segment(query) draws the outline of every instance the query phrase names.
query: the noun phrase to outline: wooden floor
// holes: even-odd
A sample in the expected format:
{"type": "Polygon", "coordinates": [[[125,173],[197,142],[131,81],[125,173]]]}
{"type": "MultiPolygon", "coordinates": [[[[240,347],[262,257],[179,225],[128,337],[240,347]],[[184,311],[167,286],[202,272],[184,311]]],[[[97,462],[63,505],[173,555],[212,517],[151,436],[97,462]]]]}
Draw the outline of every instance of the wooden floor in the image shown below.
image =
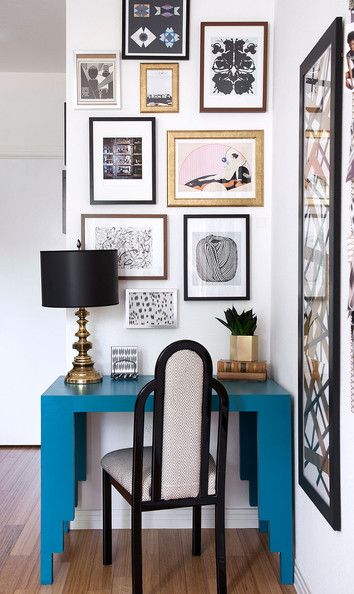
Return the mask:
{"type": "MultiPolygon", "coordinates": [[[[39,587],[39,521],[40,515],[39,450],[34,448],[0,448],[0,594],[60,593],[69,594],[130,594],[130,553],[129,530],[114,530],[113,551],[113,566],[102,567],[102,535],[100,530],[73,531],[65,536],[65,554],[55,555],[54,568],[55,581],[53,586],[39,587]]],[[[202,530],[202,557],[191,557],[191,530],[145,530],[143,534],[144,584],[144,594],[216,594],[214,541],[212,530],[202,530]]],[[[241,530],[227,530],[227,554],[228,594],[295,594],[294,587],[280,586],[278,582],[278,558],[268,552],[266,538],[260,537],[256,529],[241,530]]]]}

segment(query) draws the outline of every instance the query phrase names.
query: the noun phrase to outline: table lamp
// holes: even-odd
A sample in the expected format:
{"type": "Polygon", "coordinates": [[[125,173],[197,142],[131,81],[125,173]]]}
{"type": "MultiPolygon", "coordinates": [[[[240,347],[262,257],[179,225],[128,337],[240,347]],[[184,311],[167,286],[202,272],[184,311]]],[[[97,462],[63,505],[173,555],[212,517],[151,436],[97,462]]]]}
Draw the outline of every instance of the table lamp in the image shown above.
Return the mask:
{"type": "Polygon", "coordinates": [[[77,321],[79,328],[75,335],[79,339],[72,345],[78,352],[73,361],[73,367],[65,377],[65,382],[72,384],[90,384],[102,381],[102,376],[94,368],[94,361],[87,353],[93,346],[87,339],[90,334],[86,329],[88,312],[85,307],[93,307],[114,305],[119,303],[118,288],[118,250],[68,250],[66,251],[41,251],[41,271],[42,305],[46,307],[65,308],[78,308],[75,313],[78,317],[77,321]]]}

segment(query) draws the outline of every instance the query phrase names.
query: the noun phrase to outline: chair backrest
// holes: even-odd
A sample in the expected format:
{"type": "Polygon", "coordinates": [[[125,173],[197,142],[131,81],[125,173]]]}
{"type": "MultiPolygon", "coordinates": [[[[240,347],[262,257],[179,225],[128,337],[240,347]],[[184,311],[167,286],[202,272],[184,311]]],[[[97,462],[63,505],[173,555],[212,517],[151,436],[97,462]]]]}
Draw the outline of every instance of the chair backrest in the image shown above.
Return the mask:
{"type": "Polygon", "coordinates": [[[209,450],[212,382],[212,362],[208,351],[196,341],[182,340],[171,344],[161,353],[156,363],[155,374],[156,387],[154,400],[152,486],[152,501],[190,498],[208,495],[209,450]]]}

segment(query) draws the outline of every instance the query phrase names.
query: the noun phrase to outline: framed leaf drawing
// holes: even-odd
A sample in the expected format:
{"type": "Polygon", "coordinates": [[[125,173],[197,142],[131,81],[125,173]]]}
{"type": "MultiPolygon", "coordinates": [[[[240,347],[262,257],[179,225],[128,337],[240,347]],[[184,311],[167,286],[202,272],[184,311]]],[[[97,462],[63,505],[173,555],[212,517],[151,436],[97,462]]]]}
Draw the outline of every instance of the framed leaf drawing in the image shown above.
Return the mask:
{"type": "Polygon", "coordinates": [[[264,171],[263,158],[264,134],[263,130],[239,130],[189,131],[168,131],[168,206],[263,206],[263,181],[264,171]]]}
{"type": "Polygon", "coordinates": [[[343,32],[341,19],[337,17],[301,65],[300,72],[300,151],[299,184],[300,201],[299,216],[299,309],[298,397],[299,467],[299,484],[335,530],[340,530],[340,430],[339,426],[340,372],[340,261],[341,193],[342,65],[343,32]]]}
{"type": "Polygon", "coordinates": [[[141,280],[152,279],[167,279],[167,215],[151,214],[144,215],[130,214],[81,214],[81,232],[83,249],[118,249],[118,269],[117,274],[120,279],[137,279],[141,280]]]}
{"type": "Polygon", "coordinates": [[[267,64],[268,22],[201,22],[200,45],[200,112],[266,112],[267,84],[267,64]]]}

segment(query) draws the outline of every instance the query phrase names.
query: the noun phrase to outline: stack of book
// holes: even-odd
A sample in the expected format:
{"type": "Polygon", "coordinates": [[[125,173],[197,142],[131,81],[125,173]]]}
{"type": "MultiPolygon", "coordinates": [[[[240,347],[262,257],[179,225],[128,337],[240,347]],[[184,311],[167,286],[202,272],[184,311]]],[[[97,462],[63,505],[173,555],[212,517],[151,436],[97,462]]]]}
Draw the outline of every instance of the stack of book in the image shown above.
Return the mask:
{"type": "Polygon", "coordinates": [[[264,361],[249,361],[245,362],[233,360],[219,360],[217,363],[217,378],[221,380],[243,380],[266,381],[267,377],[267,363],[264,361]]]}

